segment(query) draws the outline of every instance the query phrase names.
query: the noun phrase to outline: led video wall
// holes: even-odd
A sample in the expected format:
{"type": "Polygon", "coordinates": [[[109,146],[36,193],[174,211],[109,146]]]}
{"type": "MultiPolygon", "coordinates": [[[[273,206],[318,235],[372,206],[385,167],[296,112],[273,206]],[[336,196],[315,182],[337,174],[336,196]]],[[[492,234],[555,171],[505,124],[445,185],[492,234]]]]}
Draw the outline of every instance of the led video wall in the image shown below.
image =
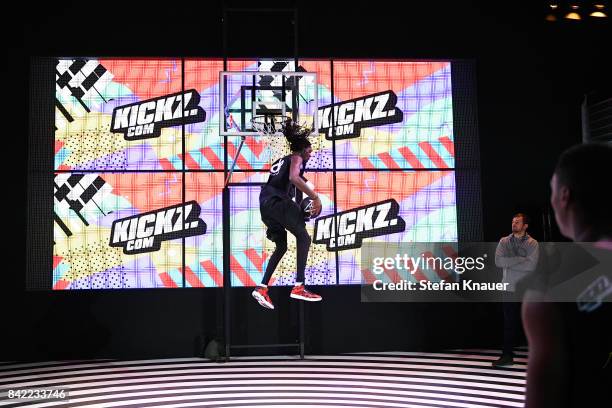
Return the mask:
{"type": "MultiPolygon", "coordinates": [[[[223,286],[224,250],[229,251],[232,286],[252,286],[260,282],[275,244],[266,239],[266,230],[260,218],[258,195],[273,160],[290,152],[282,139],[247,137],[240,149],[240,137],[219,137],[219,122],[228,119],[220,114],[220,71],[301,71],[317,73],[319,135],[312,135],[313,154],[304,174],[322,198],[323,212],[317,219],[306,222],[312,240],[306,272],[307,285],[361,284],[360,247],[365,240],[394,243],[412,241],[451,242],[458,241],[451,62],[316,60],[282,61],[256,60],[230,60],[225,67],[222,59],[99,59],[65,58],[57,60],[55,80],[55,121],[53,185],[53,290],[91,289],[213,287],[223,286]],[[225,175],[235,156],[236,162],[229,189],[229,205],[224,208],[222,199],[225,175]],[[224,210],[229,214],[230,229],[223,230],[224,210]],[[224,234],[229,234],[230,248],[224,248],[224,234]]],[[[289,233],[288,250],[272,278],[272,285],[290,285],[295,281],[295,242],[289,233]]]]}

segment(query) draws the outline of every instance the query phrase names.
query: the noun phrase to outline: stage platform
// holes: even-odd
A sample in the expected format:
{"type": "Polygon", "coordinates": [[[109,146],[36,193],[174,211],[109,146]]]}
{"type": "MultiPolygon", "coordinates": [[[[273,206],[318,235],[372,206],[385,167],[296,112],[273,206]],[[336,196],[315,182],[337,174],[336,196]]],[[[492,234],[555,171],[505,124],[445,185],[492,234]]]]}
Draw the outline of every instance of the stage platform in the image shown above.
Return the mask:
{"type": "Polygon", "coordinates": [[[3,362],[0,366],[0,406],[55,407],[320,407],[465,407],[522,407],[524,399],[527,353],[523,348],[517,355],[514,365],[502,368],[493,368],[490,363],[500,355],[498,350],[454,350],[437,353],[409,352],[390,352],[308,356],[303,360],[291,356],[277,357],[251,357],[233,358],[228,363],[218,363],[196,358],[121,361],[113,360],[55,361],[32,363],[3,362]],[[18,388],[37,388],[60,387],[69,389],[69,401],[51,400],[26,401],[7,398],[7,390],[18,388]]]}

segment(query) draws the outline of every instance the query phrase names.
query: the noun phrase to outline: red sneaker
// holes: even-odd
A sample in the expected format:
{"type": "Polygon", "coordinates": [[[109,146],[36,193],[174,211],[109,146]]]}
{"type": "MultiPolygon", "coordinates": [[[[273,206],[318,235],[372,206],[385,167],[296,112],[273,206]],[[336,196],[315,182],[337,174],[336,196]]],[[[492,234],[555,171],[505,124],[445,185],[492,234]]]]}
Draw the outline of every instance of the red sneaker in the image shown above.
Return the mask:
{"type": "Polygon", "coordinates": [[[270,309],[274,309],[274,306],[268,294],[268,288],[264,287],[258,287],[252,292],[252,296],[257,300],[259,304],[266,308],[270,309]]]}
{"type": "Polygon", "coordinates": [[[321,296],[305,289],[304,285],[297,285],[299,286],[294,286],[289,297],[293,298],[313,302],[322,300],[321,296]]]}

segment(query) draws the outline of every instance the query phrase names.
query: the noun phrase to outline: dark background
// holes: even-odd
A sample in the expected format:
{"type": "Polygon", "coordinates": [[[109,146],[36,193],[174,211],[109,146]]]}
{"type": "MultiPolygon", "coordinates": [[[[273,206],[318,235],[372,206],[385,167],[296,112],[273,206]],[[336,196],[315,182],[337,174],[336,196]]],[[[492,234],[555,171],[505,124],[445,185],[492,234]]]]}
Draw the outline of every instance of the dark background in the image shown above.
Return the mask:
{"type": "MultiPolygon", "coordinates": [[[[299,1],[299,57],[472,59],[476,61],[482,184],[484,239],[492,242],[509,233],[512,215],[520,210],[532,215],[531,233],[542,240],[541,215],[548,205],[549,181],[558,154],[569,146],[581,142],[580,104],[585,93],[610,87],[611,64],[604,54],[609,53],[610,23],[597,21],[546,23],[546,1],[506,2],[430,1],[406,2],[403,8],[389,3],[359,2],[299,1]]],[[[16,10],[5,17],[1,35],[7,46],[5,111],[5,137],[11,142],[6,151],[5,200],[8,204],[2,291],[3,320],[1,360],[103,357],[175,357],[196,355],[204,338],[220,334],[220,290],[206,289],[63,292],[25,292],[25,254],[27,163],[29,60],[30,56],[223,56],[221,1],[160,3],[149,2],[91,3],[63,1],[41,4],[15,4],[16,10]]],[[[379,350],[429,350],[465,347],[496,347],[501,339],[501,315],[495,304],[361,304],[358,287],[317,288],[325,299],[321,304],[306,305],[307,353],[379,350]]],[[[294,43],[291,14],[263,12],[228,16],[228,56],[292,57],[294,43]]],[[[296,333],[296,306],[286,300],[289,288],[272,288],[272,297],[279,300],[275,313],[262,310],[249,297],[246,289],[233,289],[236,337],[249,342],[291,341],[296,333]]],[[[292,2],[245,2],[250,7],[292,7],[292,2]]],[[[226,2],[231,7],[241,6],[240,2],[226,2]]]]}

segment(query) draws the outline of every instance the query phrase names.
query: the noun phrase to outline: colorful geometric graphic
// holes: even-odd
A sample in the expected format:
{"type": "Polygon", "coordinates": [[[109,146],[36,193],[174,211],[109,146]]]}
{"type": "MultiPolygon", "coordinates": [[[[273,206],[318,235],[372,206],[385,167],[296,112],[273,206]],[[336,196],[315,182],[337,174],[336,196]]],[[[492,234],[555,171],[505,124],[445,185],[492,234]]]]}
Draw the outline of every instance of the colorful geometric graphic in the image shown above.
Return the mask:
{"type": "Polygon", "coordinates": [[[451,64],[447,62],[391,62],[369,61],[333,61],[335,105],[345,101],[390,90],[397,96],[396,107],[404,113],[402,122],[366,128],[362,129],[360,137],[337,141],[336,146],[336,169],[381,169],[454,168],[454,163],[451,64]]]}
{"type": "MultiPolygon", "coordinates": [[[[228,60],[225,67],[222,59],[111,59],[68,58],[57,61],[55,111],[55,157],[53,289],[68,289],[219,287],[223,285],[223,235],[229,233],[231,286],[252,286],[260,282],[275,244],[267,239],[259,211],[258,195],[273,161],[290,153],[284,137],[246,137],[240,149],[241,137],[219,137],[220,106],[220,71],[302,71],[316,73],[317,112],[307,112],[308,120],[317,120],[322,131],[310,138],[313,150],[305,174],[323,201],[322,217],[392,199],[399,205],[398,215],[405,223],[404,231],[363,238],[375,242],[457,242],[457,227],[451,62],[315,60],[228,60]],[[230,231],[224,231],[222,197],[226,173],[237,157],[229,189],[230,231]],[[199,220],[180,218],[193,208],[199,220]],[[158,237],[144,236],[154,230],[158,237]]],[[[325,244],[311,243],[305,278],[307,285],[359,284],[369,271],[360,269],[360,248],[330,251],[325,244]]],[[[272,285],[290,285],[296,280],[295,238],[288,233],[288,249],[271,280],[272,285]]],[[[316,219],[305,223],[312,238],[316,219]]],[[[441,276],[420,276],[434,281],[441,276]]]]}
{"type": "MultiPolygon", "coordinates": [[[[336,176],[337,180],[337,196],[338,212],[347,210],[393,198],[399,205],[399,216],[405,221],[405,231],[398,233],[370,238],[368,242],[387,242],[391,243],[412,242],[456,242],[458,238],[457,229],[455,182],[455,171],[350,171],[338,171],[336,176]]],[[[360,249],[339,251],[339,284],[361,283],[360,249]]],[[[431,279],[439,279],[432,276],[431,279]]]]}
{"type": "MultiPolygon", "coordinates": [[[[201,212],[200,217],[207,223],[207,231],[203,235],[185,238],[185,264],[184,268],[186,287],[223,287],[223,264],[222,191],[224,183],[224,172],[188,172],[185,179],[185,201],[195,201],[200,204],[201,212]]],[[[244,173],[239,173],[237,179],[241,178],[244,173]]]]}
{"type": "Polygon", "coordinates": [[[119,174],[101,173],[60,173],[55,176],[54,211],[54,256],[53,289],[92,289],[182,287],[182,243],[180,239],[163,241],[158,251],[128,256],[119,248],[110,246],[112,225],[115,221],[150,211],[182,203],[182,173],[123,173],[119,174]]]}
{"type": "Polygon", "coordinates": [[[84,170],[107,171],[130,170],[162,170],[166,162],[172,160],[179,171],[183,166],[177,155],[182,153],[182,125],[163,128],[160,137],[141,140],[127,140],[111,130],[113,112],[116,108],[171,94],[181,91],[181,77],[180,60],[97,60],[76,59],[58,61],[56,79],[56,109],[55,170],[84,170]]]}

